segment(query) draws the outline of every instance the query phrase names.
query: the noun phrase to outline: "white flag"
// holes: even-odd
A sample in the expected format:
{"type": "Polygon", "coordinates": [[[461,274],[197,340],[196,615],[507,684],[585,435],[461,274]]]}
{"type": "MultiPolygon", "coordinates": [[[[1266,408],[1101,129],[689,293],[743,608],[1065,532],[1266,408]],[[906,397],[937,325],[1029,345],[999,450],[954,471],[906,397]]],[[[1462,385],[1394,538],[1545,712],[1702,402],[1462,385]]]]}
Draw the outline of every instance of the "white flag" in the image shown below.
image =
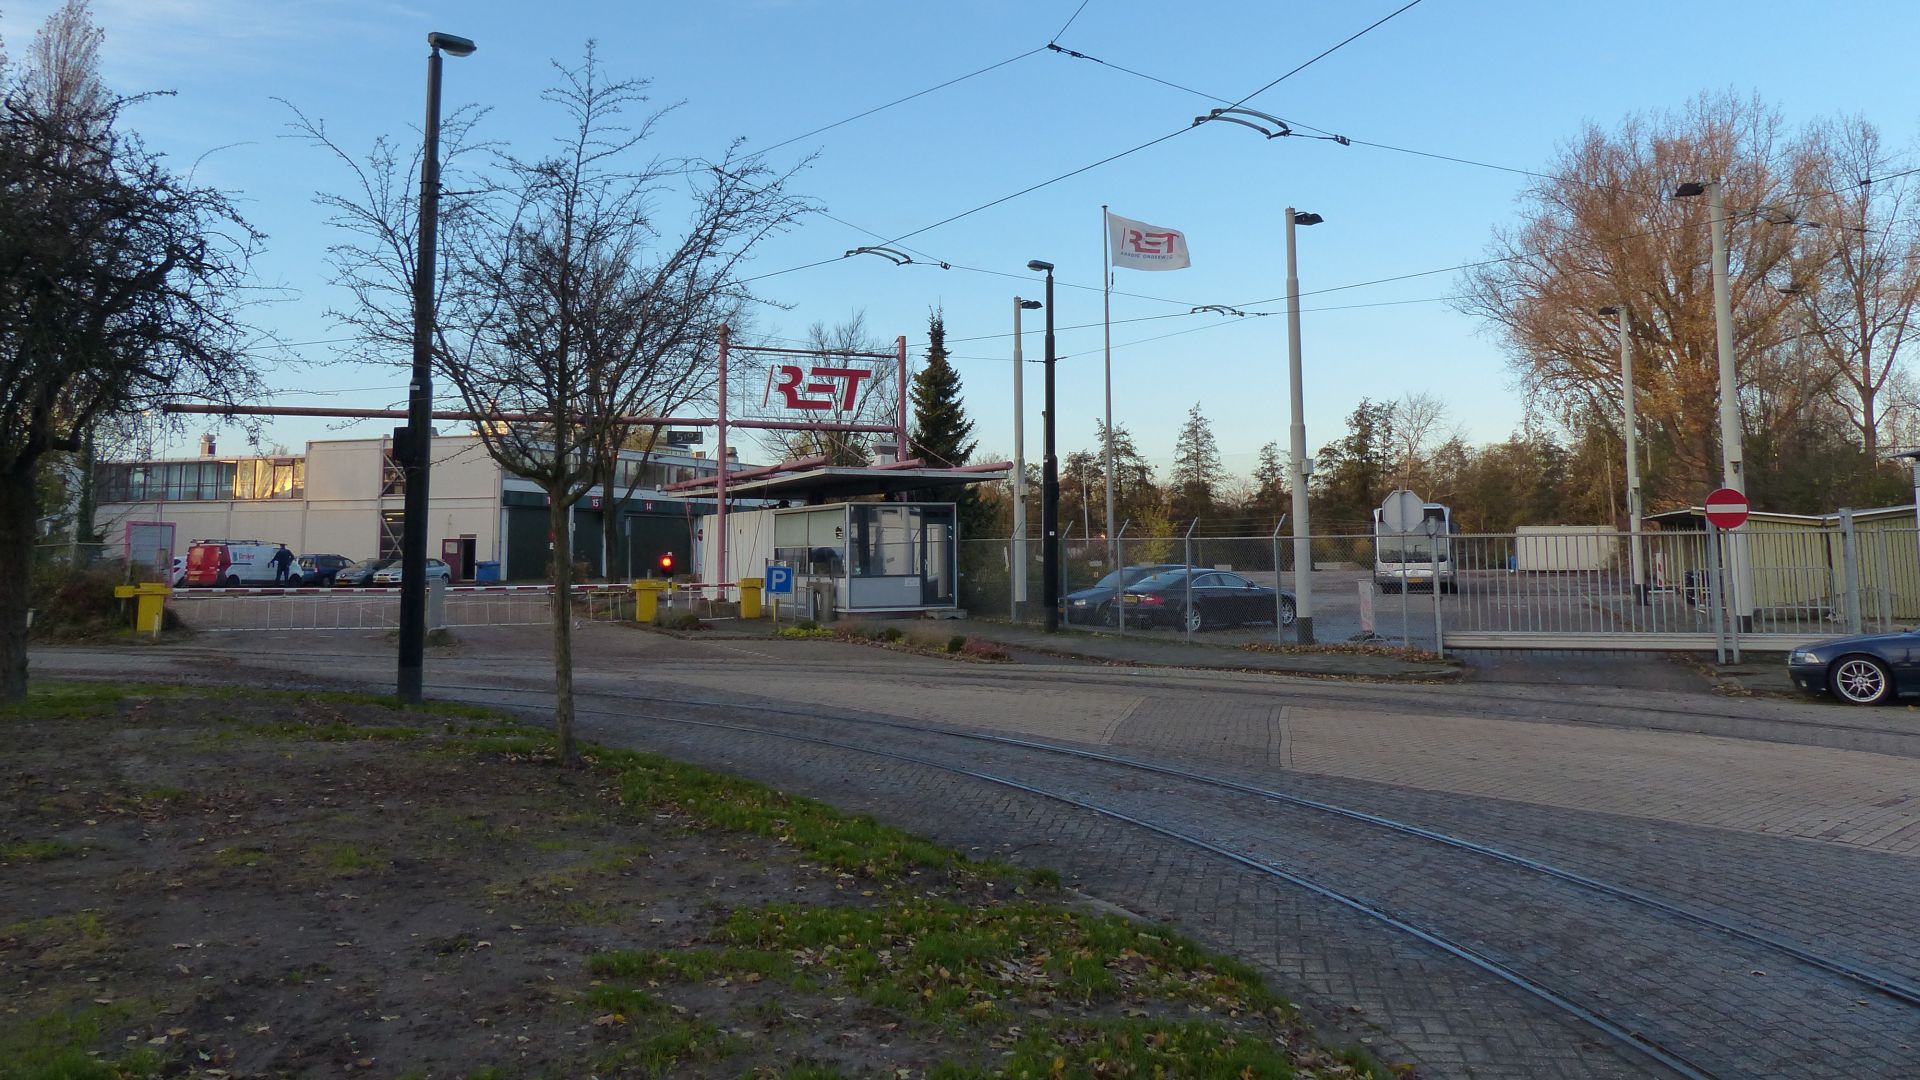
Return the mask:
{"type": "Polygon", "coordinates": [[[1153,226],[1145,223],[1109,214],[1108,225],[1112,266],[1152,271],[1175,270],[1191,266],[1186,236],[1180,231],[1153,226]]]}

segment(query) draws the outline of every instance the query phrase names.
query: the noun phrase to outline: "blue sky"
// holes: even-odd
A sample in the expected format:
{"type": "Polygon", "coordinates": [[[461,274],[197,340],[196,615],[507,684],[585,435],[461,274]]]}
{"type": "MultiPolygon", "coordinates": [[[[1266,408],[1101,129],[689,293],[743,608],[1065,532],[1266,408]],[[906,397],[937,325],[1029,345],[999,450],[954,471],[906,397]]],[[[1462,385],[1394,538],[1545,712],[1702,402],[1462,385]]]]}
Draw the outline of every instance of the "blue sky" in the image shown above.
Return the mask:
{"type": "MultiPolygon", "coordinates": [[[[1493,228],[1513,222],[1522,176],[1406,155],[1211,125],[904,241],[955,270],[856,258],[762,280],[761,331],[791,339],[862,309],[875,335],[923,343],[929,308],[942,306],[984,453],[1011,451],[1010,297],[1040,294],[1023,265],[1036,257],[1058,265],[1060,325],[1059,349],[1060,453],[1091,445],[1100,407],[1100,208],[1187,232],[1194,266],[1165,274],[1121,271],[1113,300],[1114,417],[1163,465],[1186,410],[1197,402],[1212,420],[1228,468],[1244,476],[1263,442],[1286,442],[1285,318],[1185,316],[1198,303],[1246,304],[1284,294],[1280,214],[1289,203],[1328,219],[1300,234],[1309,444],[1321,446],[1359,399],[1427,390],[1449,402],[1452,421],[1476,442],[1504,438],[1524,413],[1498,342],[1444,303],[1457,278],[1445,272],[1377,286],[1323,290],[1457,265],[1483,255],[1493,228]]],[[[149,142],[206,182],[237,192],[248,217],[271,237],[257,270],[286,297],[255,314],[291,350],[264,352],[283,405],[389,406],[404,398],[404,373],[339,361],[324,252],[331,238],[311,194],[346,184],[335,162],[287,135],[287,98],[358,150],[381,132],[405,136],[421,122],[426,31],[468,35],[480,51],[447,64],[445,103],[489,106],[486,134],[526,150],[545,138],[555,114],[537,100],[555,59],[572,62],[593,36],[611,72],[651,77],[655,102],[686,102],[659,128],[658,153],[717,156],[735,135],[760,148],[1048,44],[1080,0],[928,4],[851,0],[711,0],[701,3],[319,0],[95,0],[108,82],[118,91],[175,90],[130,115],[149,142]]],[[[1820,115],[1864,113],[1900,146],[1920,132],[1908,52],[1920,35],[1920,4],[1862,0],[1588,4],[1428,0],[1259,96],[1249,106],[1347,136],[1521,168],[1542,168],[1586,120],[1611,126],[1630,112],[1673,108],[1703,90],[1757,93],[1795,124],[1820,115]]],[[[894,238],[1180,128],[1213,102],[1094,63],[1039,51],[980,76],[770,153],[775,166],[819,153],[796,186],[842,221],[894,238]]],[[[1202,92],[1237,99],[1398,7],[1401,0],[1173,4],[1088,0],[1058,44],[1202,92]]],[[[820,216],[760,249],[752,274],[834,257],[873,238],[820,216]]],[[[52,1],[5,4],[0,33],[18,56],[52,1]]],[[[287,421],[270,428],[277,442],[382,431],[390,422],[337,425],[287,421]]],[[[1038,368],[1028,369],[1028,445],[1038,446],[1038,368]]]]}

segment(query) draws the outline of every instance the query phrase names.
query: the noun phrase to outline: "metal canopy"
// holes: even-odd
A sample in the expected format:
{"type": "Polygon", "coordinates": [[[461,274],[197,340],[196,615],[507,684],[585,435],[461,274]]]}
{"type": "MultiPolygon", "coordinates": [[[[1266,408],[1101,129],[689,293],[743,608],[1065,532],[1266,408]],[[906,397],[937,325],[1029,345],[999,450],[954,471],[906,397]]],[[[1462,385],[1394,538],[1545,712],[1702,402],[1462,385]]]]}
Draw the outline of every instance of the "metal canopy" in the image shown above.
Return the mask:
{"type": "MultiPolygon", "coordinates": [[[[807,501],[877,496],[933,488],[1006,481],[1007,471],[926,468],[916,469],[879,469],[828,466],[803,471],[729,481],[727,491],[729,498],[798,500],[807,501]]],[[[711,495],[717,485],[710,480],[677,486],[675,493],[681,497],[711,495]]]]}

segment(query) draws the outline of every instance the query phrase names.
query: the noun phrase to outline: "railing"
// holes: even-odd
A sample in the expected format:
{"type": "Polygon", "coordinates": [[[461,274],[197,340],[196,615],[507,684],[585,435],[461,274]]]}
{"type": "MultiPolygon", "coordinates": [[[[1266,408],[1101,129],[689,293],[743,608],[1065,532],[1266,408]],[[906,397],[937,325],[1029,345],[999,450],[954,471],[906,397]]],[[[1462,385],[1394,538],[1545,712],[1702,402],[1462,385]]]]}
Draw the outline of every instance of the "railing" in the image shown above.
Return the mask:
{"type": "MultiPolygon", "coordinates": [[[[1886,631],[1920,621],[1920,533],[1913,528],[1858,527],[1844,514],[1839,525],[1745,527],[1735,532],[1667,530],[1628,534],[1604,528],[1529,530],[1512,534],[1452,535],[1439,542],[1438,559],[1426,537],[1411,538],[1402,561],[1384,555],[1372,535],[1313,536],[1312,613],[1315,641],[1381,640],[1433,647],[1568,649],[1772,650],[1847,633],[1886,631]]],[[[1096,585],[1115,566],[1178,565],[1227,570],[1256,585],[1296,594],[1299,584],[1290,536],[1204,536],[1191,536],[1065,538],[1060,544],[1063,597],[1096,585]]],[[[1039,540],[1027,540],[1028,602],[1015,608],[1011,588],[1015,544],[994,538],[962,542],[961,604],[977,614],[1038,622],[1044,619],[1039,540]]],[[[1113,592],[1096,590],[1060,612],[1064,629],[1122,634],[1166,632],[1123,619],[1128,607],[1102,608],[1113,592]]],[[[1292,642],[1297,632],[1277,618],[1255,620],[1249,611],[1239,625],[1222,627],[1195,640],[1292,642]]]]}
{"type": "MultiPolygon", "coordinates": [[[[195,588],[176,591],[168,603],[190,629],[206,631],[359,630],[398,628],[399,588],[336,589],[263,587],[259,588],[195,588]]],[[[434,627],[544,625],[552,618],[552,585],[453,586],[446,588],[443,603],[429,605],[429,624],[434,627]]],[[[632,617],[632,595],[628,584],[574,584],[569,590],[576,620],[607,621],[632,617]]]]}

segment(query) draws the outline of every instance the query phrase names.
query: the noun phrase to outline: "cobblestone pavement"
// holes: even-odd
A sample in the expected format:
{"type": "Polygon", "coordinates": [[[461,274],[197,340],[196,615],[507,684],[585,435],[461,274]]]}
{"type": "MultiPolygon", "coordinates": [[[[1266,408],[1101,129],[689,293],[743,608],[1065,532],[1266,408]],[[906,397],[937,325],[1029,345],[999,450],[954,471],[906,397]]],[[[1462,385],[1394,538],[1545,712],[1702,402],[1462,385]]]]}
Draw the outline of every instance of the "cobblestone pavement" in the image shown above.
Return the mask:
{"type": "MultiPolygon", "coordinates": [[[[1089,894],[1161,918],[1264,966],[1283,988],[1370,1039],[1384,1056],[1414,1061],[1435,1076],[1633,1076],[1659,1072],[1649,1061],[1482,972],[1327,901],[1161,835],[974,779],[846,750],[644,720],[646,713],[807,732],[993,772],[1145,817],[1348,891],[1520,969],[1654,1038],[1718,1076],[1920,1076],[1920,1012],[1774,952],[1472,855],[1256,798],[1114,767],[851,722],[861,716],[1087,745],[1351,806],[1481,841],[1666,898],[1913,981],[1920,981],[1920,858],[1913,858],[1920,728],[1913,712],[1559,686],[1385,687],[1286,679],[1040,666],[984,667],[818,642],[692,642],[590,626],[579,636],[583,717],[593,737],[663,750],[864,810],[946,841],[1056,866],[1089,894]],[[678,702],[780,703],[816,718],[678,702]]],[[[228,679],[316,669],[312,646],[36,653],[36,670],[197,673],[228,679]]],[[[441,695],[536,703],[550,682],[544,658],[477,634],[428,669],[441,695]]],[[[384,683],[386,664],[356,669],[384,683]]],[[[364,649],[336,638],[336,654],[364,649]]]]}

